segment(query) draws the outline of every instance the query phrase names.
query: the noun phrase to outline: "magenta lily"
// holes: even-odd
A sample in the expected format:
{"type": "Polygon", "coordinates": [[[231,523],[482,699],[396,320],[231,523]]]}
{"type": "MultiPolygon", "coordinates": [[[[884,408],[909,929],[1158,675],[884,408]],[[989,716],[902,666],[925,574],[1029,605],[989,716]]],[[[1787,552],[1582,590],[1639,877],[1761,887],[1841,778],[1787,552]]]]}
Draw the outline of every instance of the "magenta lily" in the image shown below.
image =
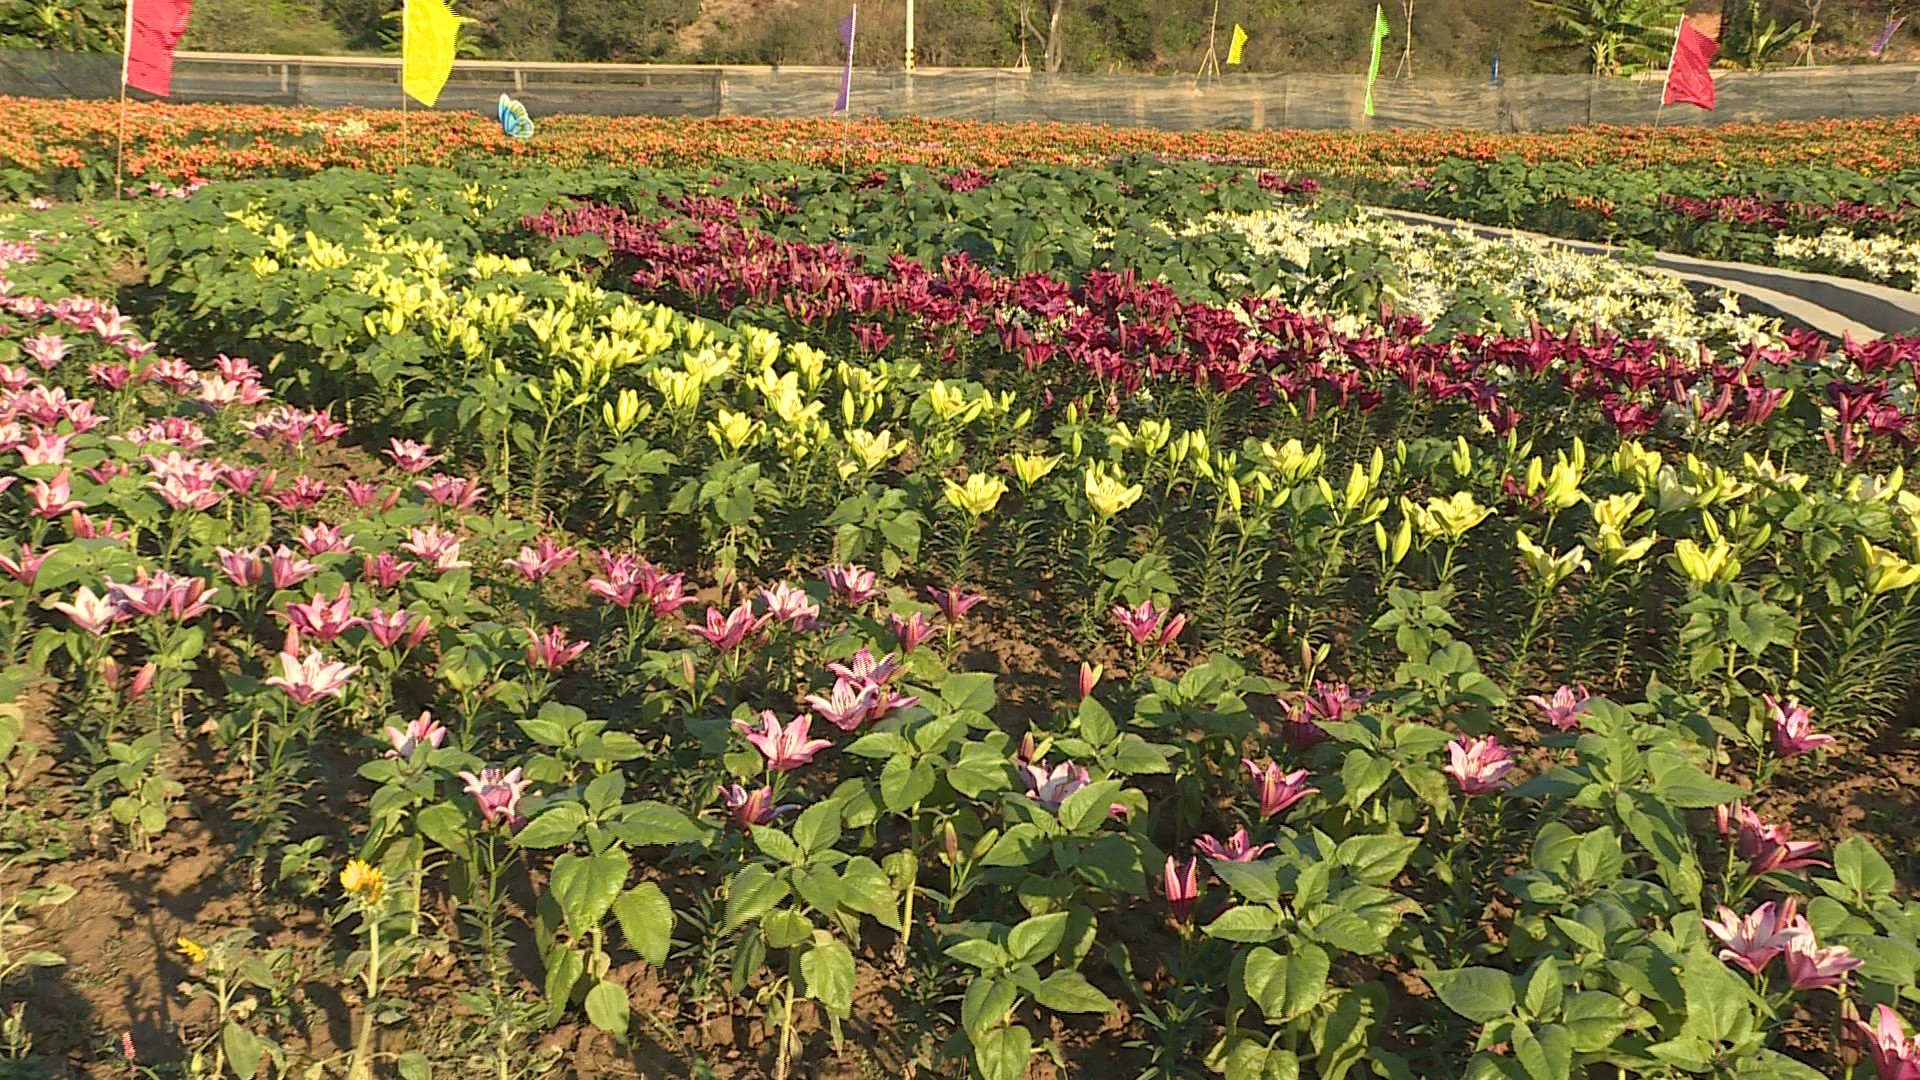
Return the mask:
{"type": "Polygon", "coordinates": [[[266,684],[283,688],[299,705],[310,705],[323,699],[340,697],[345,687],[360,670],[360,666],[327,660],[316,650],[310,650],[304,658],[297,658],[289,652],[282,652],[279,657],[282,674],[265,680],[266,684]]]}
{"type": "Polygon", "coordinates": [[[1797,935],[1788,943],[1783,955],[1783,960],[1792,989],[1801,992],[1816,989],[1840,990],[1846,985],[1848,973],[1863,966],[1865,961],[1852,955],[1845,946],[1819,947],[1810,929],[1797,935]]]}
{"type": "Polygon", "coordinates": [[[1262,818],[1270,818],[1283,812],[1302,799],[1320,790],[1307,784],[1310,774],[1305,768],[1284,774],[1277,762],[1269,761],[1263,766],[1243,758],[1243,766],[1247,769],[1255,784],[1259,805],[1259,813],[1262,818]]]}
{"type": "Polygon", "coordinates": [[[903,654],[911,654],[934,634],[934,628],[923,612],[915,612],[908,616],[889,612],[886,617],[887,625],[900,647],[903,654]]]}
{"type": "Polygon", "coordinates": [[[22,544],[17,559],[0,555],[0,569],[21,585],[32,588],[40,567],[52,552],[35,553],[29,545],[22,544]]]}
{"type": "Polygon", "coordinates": [[[391,613],[377,606],[370,611],[363,624],[372,638],[384,648],[392,649],[404,642],[404,648],[411,649],[417,647],[425,638],[431,627],[431,617],[412,613],[403,607],[396,607],[391,613]]]}
{"type": "Polygon", "coordinates": [[[869,716],[880,695],[881,686],[871,683],[861,683],[843,676],[837,678],[830,696],[810,695],[804,700],[812,712],[844,732],[850,732],[858,728],[869,716]]]}
{"type": "Polygon", "coordinates": [[[822,570],[822,578],[834,595],[850,605],[858,607],[878,596],[881,591],[877,586],[877,577],[874,572],[856,564],[833,564],[822,570]]]}
{"type": "Polygon", "coordinates": [[[518,571],[528,583],[536,583],[572,563],[578,555],[572,547],[562,546],[549,537],[540,537],[534,546],[522,546],[516,558],[505,560],[503,564],[518,571]]]}
{"type": "Polygon", "coordinates": [[[1733,829],[1735,854],[1748,862],[1748,875],[1759,877],[1771,872],[1809,867],[1826,866],[1826,862],[1812,856],[1821,846],[1816,841],[1792,841],[1790,825],[1767,823],[1748,807],[1739,806],[1730,814],[1724,805],[1716,812],[1723,835],[1733,829]]]}
{"type": "Polygon", "coordinates": [[[1568,731],[1576,725],[1590,697],[1584,685],[1557,687],[1550,698],[1534,695],[1529,696],[1526,700],[1540,711],[1544,719],[1559,731],[1568,731]]]}
{"type": "Polygon", "coordinates": [[[417,750],[423,745],[437,750],[443,745],[448,735],[448,730],[434,719],[430,711],[423,711],[418,718],[409,722],[404,730],[389,725],[383,730],[393,748],[385,756],[410,761],[417,750]]]}
{"type": "Polygon", "coordinates": [[[972,609],[986,599],[985,595],[968,593],[956,583],[943,590],[928,587],[926,592],[945,619],[950,623],[956,623],[966,618],[972,609]]]}
{"type": "Polygon", "coordinates": [[[518,811],[518,803],[530,785],[519,767],[504,772],[498,768],[486,767],[478,776],[464,771],[457,774],[465,783],[465,789],[477,802],[487,826],[503,823],[515,834],[526,824],[526,819],[518,811]]]}
{"type": "Polygon", "coordinates": [[[786,772],[808,763],[821,751],[832,747],[831,741],[821,739],[809,739],[811,716],[804,712],[783,726],[771,710],[764,710],[759,715],[761,727],[757,730],[743,720],[735,720],[734,724],[766,759],[769,767],[777,771],[786,772]]]}
{"type": "Polygon", "coordinates": [[[1195,841],[1196,848],[1207,858],[1232,862],[1252,862],[1275,847],[1270,843],[1254,845],[1246,828],[1241,826],[1224,844],[1212,835],[1203,835],[1195,841]]]}
{"type": "Polygon", "coordinates": [[[350,587],[342,582],[335,597],[330,600],[317,592],[308,603],[290,603],[285,612],[273,612],[273,617],[280,619],[305,636],[310,636],[324,643],[333,641],[351,629],[364,625],[364,620],[352,614],[352,599],[350,587]]]}
{"type": "Polygon", "coordinates": [[[551,672],[557,671],[573,661],[588,647],[589,641],[570,642],[566,628],[557,624],[548,627],[544,632],[532,627],[523,628],[531,641],[526,650],[526,660],[529,667],[540,671],[551,672]]]}
{"type": "Polygon", "coordinates": [[[1719,920],[1702,919],[1706,928],[1726,946],[1718,954],[1721,959],[1756,975],[1775,957],[1786,950],[1790,942],[1803,933],[1811,935],[1811,930],[1804,917],[1797,914],[1797,898],[1789,897],[1777,908],[1773,902],[1764,903],[1743,918],[1725,906],[1718,907],[1719,920]]]}
{"type": "Polygon", "coordinates": [[[687,631],[702,639],[722,653],[731,653],[745,646],[754,639],[773,618],[769,615],[755,615],[750,598],[723,616],[717,608],[709,606],[705,616],[705,625],[688,624],[687,631]]]}
{"type": "Polygon", "coordinates": [[[718,791],[733,822],[742,829],[767,825],[783,815],[800,809],[798,804],[773,805],[773,790],[771,786],[764,786],[749,792],[740,783],[729,785],[718,785],[718,791]]]}
{"type": "Polygon", "coordinates": [[[1837,741],[1832,735],[1813,733],[1810,711],[1793,698],[1783,704],[1768,694],[1763,700],[1770,712],[1774,747],[1783,759],[1790,759],[1837,741]]]}
{"type": "Polygon", "coordinates": [[[1462,738],[1451,741],[1448,745],[1450,763],[1442,770],[1454,778],[1462,793],[1470,796],[1506,790],[1510,785],[1502,778],[1515,764],[1509,751],[1500,745],[1494,736],[1484,736],[1470,740],[1462,738]]]}
{"type": "Polygon", "coordinates": [[[1850,1021],[1856,1032],[1863,1036],[1874,1065],[1878,1080],[1920,1080],[1920,1039],[1910,1039],[1905,1034],[1898,1014],[1889,1005],[1881,1004],[1876,1007],[1875,1023],[1871,1025],[1859,1019],[1850,1021]]]}
{"type": "Polygon", "coordinates": [[[1184,870],[1180,868],[1178,861],[1174,856],[1168,855],[1163,875],[1163,885],[1169,905],[1176,920],[1183,923],[1189,920],[1191,910],[1199,895],[1198,878],[1198,859],[1189,859],[1184,870]]]}

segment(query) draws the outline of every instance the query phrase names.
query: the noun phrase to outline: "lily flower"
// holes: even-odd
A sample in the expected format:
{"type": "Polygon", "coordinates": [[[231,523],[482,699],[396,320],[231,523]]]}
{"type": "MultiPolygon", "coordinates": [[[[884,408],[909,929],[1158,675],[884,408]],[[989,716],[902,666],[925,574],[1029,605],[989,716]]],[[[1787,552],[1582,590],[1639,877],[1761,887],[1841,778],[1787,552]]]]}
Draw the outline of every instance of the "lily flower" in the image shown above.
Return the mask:
{"type": "Polygon", "coordinates": [[[393,748],[385,756],[410,761],[417,750],[423,745],[436,749],[442,746],[448,734],[447,729],[434,719],[430,711],[423,711],[417,719],[410,721],[404,730],[389,725],[383,730],[393,748]]]}
{"type": "Polygon", "coordinates": [[[801,808],[796,804],[772,805],[773,791],[771,786],[763,786],[750,792],[737,783],[730,785],[718,785],[718,791],[733,822],[743,829],[758,825],[768,825],[782,815],[796,811],[801,808]]]}
{"type": "Polygon", "coordinates": [[[1485,736],[1471,740],[1456,739],[1447,744],[1451,763],[1442,770],[1454,778],[1464,795],[1475,795],[1504,790],[1511,785],[1501,779],[1515,764],[1510,753],[1492,736],[1485,736]]]}
{"type": "Polygon", "coordinates": [[[771,615],[754,615],[751,598],[724,615],[716,608],[709,605],[705,618],[705,625],[687,624],[687,631],[707,642],[722,653],[732,652],[746,645],[759,634],[772,619],[771,615]]]}
{"type": "Polygon", "coordinates": [[[1784,963],[1792,990],[1803,991],[1824,988],[1838,991],[1847,983],[1847,973],[1864,966],[1865,961],[1852,955],[1845,946],[1819,947],[1810,929],[1793,937],[1784,950],[1784,963]]]}
{"type": "Polygon", "coordinates": [[[823,579],[835,596],[854,607],[860,607],[880,594],[881,590],[877,586],[877,577],[874,572],[856,564],[833,564],[821,571],[823,579]]]}
{"type": "Polygon", "coordinates": [[[352,677],[359,672],[360,666],[326,660],[318,650],[310,650],[303,659],[297,658],[289,652],[282,652],[279,657],[282,674],[265,680],[266,684],[282,688],[300,705],[310,705],[324,698],[338,698],[352,677]]]}
{"type": "Polygon", "coordinates": [[[568,632],[564,626],[556,624],[548,627],[544,632],[531,627],[524,628],[530,640],[525,654],[529,667],[548,672],[557,671],[578,657],[590,645],[587,641],[569,642],[568,632]]]}
{"type": "Polygon", "coordinates": [[[804,700],[813,713],[843,731],[851,732],[867,719],[879,696],[880,686],[871,683],[863,685],[844,676],[837,679],[830,697],[824,698],[818,695],[810,695],[804,700]]]}
{"type": "Polygon", "coordinates": [[[1812,934],[1805,919],[1797,913],[1797,898],[1790,897],[1777,908],[1773,902],[1764,903],[1743,918],[1724,906],[1718,908],[1719,920],[1703,919],[1706,928],[1726,946],[1718,954],[1721,959],[1756,975],[1776,956],[1785,951],[1791,941],[1803,933],[1812,934]]]}
{"type": "Polygon", "coordinates": [[[1773,742],[1776,750],[1783,759],[1791,759],[1814,749],[1837,742],[1834,736],[1812,732],[1810,711],[1793,698],[1783,704],[1768,694],[1763,699],[1771,714],[1773,742]]]}
{"type": "Polygon", "coordinates": [[[1590,696],[1584,685],[1557,687],[1550,699],[1536,694],[1528,696],[1526,700],[1540,710],[1543,716],[1556,730],[1566,731],[1575,726],[1590,696]]]}
{"type": "Polygon", "coordinates": [[[486,767],[477,775],[463,771],[456,775],[465,783],[465,791],[476,800],[487,827],[504,822],[514,834],[526,825],[526,819],[518,812],[518,804],[531,782],[523,778],[522,769],[517,767],[509,771],[486,767]]]}
{"type": "Polygon", "coordinates": [[[811,762],[816,754],[833,746],[825,739],[809,739],[811,716],[804,712],[783,726],[771,710],[764,710],[759,715],[761,727],[757,730],[743,720],[735,720],[734,724],[766,759],[769,767],[775,770],[785,772],[811,762]]]}
{"type": "Polygon", "coordinates": [[[970,610],[985,599],[985,594],[968,594],[956,583],[944,590],[939,590],[929,587],[927,593],[941,613],[950,623],[959,621],[965,618],[970,610]]]}
{"type": "Polygon", "coordinates": [[[1310,774],[1305,768],[1283,774],[1278,763],[1269,760],[1263,767],[1243,758],[1243,765],[1249,772],[1256,787],[1261,818],[1270,818],[1283,812],[1310,794],[1316,793],[1318,789],[1307,784],[1310,774]]]}
{"type": "Polygon", "coordinates": [[[910,654],[934,634],[934,627],[922,612],[914,612],[909,617],[890,612],[886,616],[888,626],[901,648],[902,654],[910,654]]]}
{"type": "Polygon", "coordinates": [[[1234,862],[1252,862],[1275,847],[1270,843],[1254,845],[1247,830],[1241,826],[1224,844],[1211,835],[1204,835],[1196,840],[1196,847],[1202,854],[1211,859],[1234,862]]]}
{"type": "Polygon", "coordinates": [[[1168,855],[1163,876],[1163,885],[1169,905],[1176,920],[1184,923],[1189,919],[1192,907],[1198,897],[1198,859],[1190,859],[1183,871],[1174,855],[1168,855]]]}
{"type": "Polygon", "coordinates": [[[112,592],[110,587],[106,596],[97,596],[85,585],[78,589],[72,602],[57,602],[51,605],[56,610],[67,616],[77,628],[93,636],[102,636],[114,625],[131,617],[130,613],[111,600],[112,592]]]}

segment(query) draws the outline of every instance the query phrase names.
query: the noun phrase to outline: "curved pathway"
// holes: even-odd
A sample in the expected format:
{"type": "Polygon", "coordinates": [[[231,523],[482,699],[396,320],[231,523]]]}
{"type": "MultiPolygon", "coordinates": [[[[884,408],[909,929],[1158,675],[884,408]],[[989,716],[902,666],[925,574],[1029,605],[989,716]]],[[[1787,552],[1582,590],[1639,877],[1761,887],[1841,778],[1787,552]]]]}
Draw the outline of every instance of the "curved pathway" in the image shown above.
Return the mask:
{"type": "Polygon", "coordinates": [[[1725,290],[1743,297],[1755,307],[1804,324],[1837,338],[1847,334],[1856,340],[1870,340],[1890,335],[1920,333],[1920,295],[1865,281],[1775,267],[1713,261],[1660,252],[1645,257],[1628,249],[1395,209],[1370,207],[1374,212],[1411,224],[1470,233],[1486,239],[1523,239],[1592,255],[1643,261],[1686,282],[1725,290]]]}

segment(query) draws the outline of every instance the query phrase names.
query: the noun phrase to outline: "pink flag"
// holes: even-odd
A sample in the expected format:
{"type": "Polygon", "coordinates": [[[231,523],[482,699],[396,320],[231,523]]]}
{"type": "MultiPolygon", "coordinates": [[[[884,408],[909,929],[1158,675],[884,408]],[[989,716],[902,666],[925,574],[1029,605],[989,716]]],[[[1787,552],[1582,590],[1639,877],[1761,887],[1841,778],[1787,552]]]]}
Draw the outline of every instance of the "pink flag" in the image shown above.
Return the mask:
{"type": "Polygon", "coordinates": [[[192,0],[130,0],[129,32],[124,59],[123,80],[126,85],[162,97],[169,96],[174,51],[187,29],[192,0]]]}
{"type": "Polygon", "coordinates": [[[846,49],[842,83],[834,113],[844,113],[849,109],[853,58],[854,38],[856,26],[857,4],[839,25],[839,35],[846,49]]]}
{"type": "Polygon", "coordinates": [[[1697,30],[1683,18],[1668,71],[1662,104],[1688,103],[1712,111],[1715,106],[1715,92],[1710,66],[1717,52],[1718,43],[1697,30]]]}

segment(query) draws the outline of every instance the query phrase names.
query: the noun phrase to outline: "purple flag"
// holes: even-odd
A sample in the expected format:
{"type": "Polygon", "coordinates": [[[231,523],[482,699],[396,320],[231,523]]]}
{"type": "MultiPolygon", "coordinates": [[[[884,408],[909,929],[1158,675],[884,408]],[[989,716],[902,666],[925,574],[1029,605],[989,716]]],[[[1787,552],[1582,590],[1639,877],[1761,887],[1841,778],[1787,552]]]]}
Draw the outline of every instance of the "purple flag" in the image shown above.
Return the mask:
{"type": "Polygon", "coordinates": [[[1870,48],[1870,55],[1878,57],[1889,43],[1892,37],[1904,21],[1905,16],[1901,16],[1890,21],[1883,33],[1870,48]]]}
{"type": "Polygon", "coordinates": [[[856,26],[857,4],[839,25],[839,36],[846,48],[846,53],[842,84],[835,109],[835,113],[843,113],[849,110],[853,59],[854,38],[856,26]]]}

